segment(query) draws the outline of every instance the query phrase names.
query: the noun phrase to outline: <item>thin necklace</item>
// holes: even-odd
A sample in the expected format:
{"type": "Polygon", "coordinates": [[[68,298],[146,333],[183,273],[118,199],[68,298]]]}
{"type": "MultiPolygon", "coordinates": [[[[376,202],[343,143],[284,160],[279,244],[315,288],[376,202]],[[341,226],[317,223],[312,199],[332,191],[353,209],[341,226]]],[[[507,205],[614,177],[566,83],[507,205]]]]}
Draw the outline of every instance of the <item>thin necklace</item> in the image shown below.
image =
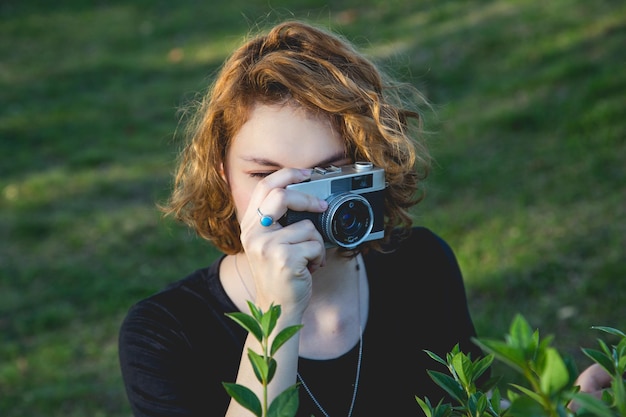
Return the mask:
{"type": "MultiPolygon", "coordinates": [[[[359,339],[358,356],[356,374],[351,402],[348,414],[348,417],[351,417],[354,407],[359,384],[362,358],[363,344],[363,336],[361,320],[360,299],[360,267],[358,257],[355,257],[356,261],[357,281],[357,299],[359,328],[359,339]]],[[[331,417],[321,405],[308,386],[299,372],[297,372],[297,377],[314,403],[325,417],[331,417]]],[[[238,256],[234,254],[235,258],[235,268],[238,276],[244,288],[251,300],[253,299],[252,295],[247,286],[239,270],[238,263],[238,256]]]]}

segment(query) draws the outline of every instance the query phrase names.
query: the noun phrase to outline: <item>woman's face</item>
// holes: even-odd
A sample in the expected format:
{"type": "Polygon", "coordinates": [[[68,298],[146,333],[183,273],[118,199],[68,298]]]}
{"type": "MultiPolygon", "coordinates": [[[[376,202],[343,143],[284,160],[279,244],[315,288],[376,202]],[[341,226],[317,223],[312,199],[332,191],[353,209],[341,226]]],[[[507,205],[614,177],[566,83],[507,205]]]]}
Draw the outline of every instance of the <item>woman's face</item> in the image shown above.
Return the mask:
{"type": "Polygon", "coordinates": [[[284,167],[301,169],[334,164],[338,166],[352,162],[344,155],[344,141],[333,129],[329,120],[313,116],[300,107],[289,105],[257,105],[252,108],[249,118],[234,137],[226,157],[224,173],[232,192],[238,217],[247,209],[251,193],[258,182],[264,177],[284,167]]]}

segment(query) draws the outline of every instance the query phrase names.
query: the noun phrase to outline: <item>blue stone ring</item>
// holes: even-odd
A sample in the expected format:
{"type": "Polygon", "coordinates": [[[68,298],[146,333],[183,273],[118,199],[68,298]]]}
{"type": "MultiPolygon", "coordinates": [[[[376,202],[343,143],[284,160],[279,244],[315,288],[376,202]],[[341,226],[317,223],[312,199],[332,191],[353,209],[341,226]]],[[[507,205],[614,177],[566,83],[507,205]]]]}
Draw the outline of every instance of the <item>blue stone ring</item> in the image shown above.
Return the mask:
{"type": "Polygon", "coordinates": [[[261,226],[266,227],[268,227],[274,224],[274,218],[268,215],[265,215],[261,212],[259,208],[257,208],[257,212],[260,217],[260,222],[261,226]]]}

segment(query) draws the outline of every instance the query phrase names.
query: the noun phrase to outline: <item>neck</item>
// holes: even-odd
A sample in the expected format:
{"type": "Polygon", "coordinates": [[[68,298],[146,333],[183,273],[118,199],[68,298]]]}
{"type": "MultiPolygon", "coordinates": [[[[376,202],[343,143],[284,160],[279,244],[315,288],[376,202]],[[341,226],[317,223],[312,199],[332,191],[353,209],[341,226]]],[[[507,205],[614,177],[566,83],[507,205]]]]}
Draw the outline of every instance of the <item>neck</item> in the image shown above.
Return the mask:
{"type": "Polygon", "coordinates": [[[304,326],[301,333],[300,356],[312,359],[332,359],[349,351],[357,342],[360,338],[367,318],[369,301],[367,281],[360,257],[353,258],[339,257],[335,259],[336,264],[327,263],[330,273],[322,277],[313,276],[314,284],[312,297],[303,319],[304,326]]]}
{"type": "Polygon", "coordinates": [[[322,301],[328,297],[335,295],[343,296],[345,291],[353,296],[355,289],[355,282],[359,277],[357,270],[357,266],[360,262],[360,256],[354,257],[348,257],[338,254],[336,250],[332,250],[332,252],[327,253],[326,261],[326,265],[318,270],[313,275],[313,291],[312,300],[322,301]]]}

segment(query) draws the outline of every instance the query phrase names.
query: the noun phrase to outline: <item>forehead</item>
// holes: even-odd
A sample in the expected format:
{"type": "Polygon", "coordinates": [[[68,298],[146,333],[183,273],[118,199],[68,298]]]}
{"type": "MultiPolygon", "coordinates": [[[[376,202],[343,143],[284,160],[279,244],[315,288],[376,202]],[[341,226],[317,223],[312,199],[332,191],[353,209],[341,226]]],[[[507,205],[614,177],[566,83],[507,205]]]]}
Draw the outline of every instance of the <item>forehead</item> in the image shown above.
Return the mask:
{"type": "Polygon", "coordinates": [[[342,154],[344,150],[344,141],[333,127],[329,118],[322,115],[314,114],[301,107],[290,104],[278,105],[272,105],[256,104],[251,110],[247,120],[233,139],[231,150],[240,158],[252,160],[261,159],[275,162],[278,166],[303,167],[309,167],[319,161],[323,161],[331,155],[342,154]]]}

